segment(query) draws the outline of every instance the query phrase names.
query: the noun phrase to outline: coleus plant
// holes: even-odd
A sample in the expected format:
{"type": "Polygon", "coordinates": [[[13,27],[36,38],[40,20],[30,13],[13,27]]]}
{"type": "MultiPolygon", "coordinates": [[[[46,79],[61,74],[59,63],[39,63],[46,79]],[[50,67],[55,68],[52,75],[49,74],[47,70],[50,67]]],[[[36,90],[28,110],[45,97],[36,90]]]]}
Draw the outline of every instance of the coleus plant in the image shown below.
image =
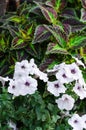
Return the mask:
{"type": "MultiPolygon", "coordinates": [[[[49,41],[46,52],[46,55],[57,54],[75,55],[79,55],[85,59],[85,55],[82,54],[82,50],[86,45],[85,43],[86,39],[86,35],[84,31],[86,29],[86,25],[84,21],[83,23],[79,17],[78,18],[77,9],[75,5],[75,9],[71,8],[65,8],[65,7],[68,3],[64,0],[53,0],[55,1],[49,0],[51,1],[46,1],[45,3],[41,3],[35,2],[37,6],[36,7],[31,9],[31,13],[33,13],[40,16],[43,15],[44,19],[47,21],[47,25],[42,19],[42,23],[36,27],[35,33],[34,35],[33,44],[38,44],[42,42],[44,42],[49,39],[49,41]],[[78,49],[80,53],[76,53],[78,52],[78,49]]],[[[80,7],[80,2],[79,5],[80,7]]],[[[73,2],[72,0],[71,2],[73,2]]],[[[54,58],[53,60],[55,60],[54,58]]]]}

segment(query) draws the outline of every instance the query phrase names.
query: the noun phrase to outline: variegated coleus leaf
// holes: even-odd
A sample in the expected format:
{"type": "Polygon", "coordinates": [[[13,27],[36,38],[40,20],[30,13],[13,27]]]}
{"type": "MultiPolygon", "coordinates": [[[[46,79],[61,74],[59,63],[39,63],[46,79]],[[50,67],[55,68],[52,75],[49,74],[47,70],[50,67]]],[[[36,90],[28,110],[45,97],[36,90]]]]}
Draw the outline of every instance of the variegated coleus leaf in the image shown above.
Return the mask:
{"type": "Polygon", "coordinates": [[[11,49],[10,47],[11,50],[24,48],[28,45],[27,44],[23,39],[16,37],[12,40],[11,49]]]}
{"type": "Polygon", "coordinates": [[[67,50],[66,49],[61,47],[56,43],[49,43],[47,49],[46,53],[47,55],[50,54],[68,54],[67,50]]]}
{"type": "Polygon", "coordinates": [[[50,33],[43,25],[41,25],[37,26],[37,27],[34,34],[33,44],[43,42],[48,39],[51,35],[51,31],[50,33]]]}
{"type": "Polygon", "coordinates": [[[86,10],[86,0],[81,0],[81,1],[83,8],[85,8],[86,10]]]}
{"type": "Polygon", "coordinates": [[[83,7],[81,10],[81,20],[82,22],[86,22],[86,11],[83,7]]]}
{"type": "Polygon", "coordinates": [[[59,9],[60,10],[61,10],[67,5],[67,1],[65,0],[49,0],[51,1],[47,1],[46,4],[47,5],[56,9],[57,13],[59,9]]]}
{"type": "Polygon", "coordinates": [[[68,18],[64,20],[63,23],[64,24],[69,24],[71,26],[71,30],[72,32],[76,32],[84,30],[86,28],[86,24],[85,24],[79,20],[74,18],[68,18]]]}
{"type": "Polygon", "coordinates": [[[57,25],[50,26],[44,25],[46,29],[50,32],[51,32],[52,35],[58,43],[59,45],[59,46],[63,47],[67,45],[66,44],[67,36],[62,27],[61,27],[57,25]]]}
{"type": "Polygon", "coordinates": [[[51,7],[44,4],[41,4],[37,2],[35,2],[38,6],[40,9],[42,13],[48,22],[49,21],[51,23],[55,23],[57,17],[57,13],[54,9],[54,8],[51,7]]]}
{"type": "Polygon", "coordinates": [[[64,30],[65,34],[66,32],[67,38],[68,39],[72,32],[71,31],[71,26],[68,24],[63,24],[64,30]]]}

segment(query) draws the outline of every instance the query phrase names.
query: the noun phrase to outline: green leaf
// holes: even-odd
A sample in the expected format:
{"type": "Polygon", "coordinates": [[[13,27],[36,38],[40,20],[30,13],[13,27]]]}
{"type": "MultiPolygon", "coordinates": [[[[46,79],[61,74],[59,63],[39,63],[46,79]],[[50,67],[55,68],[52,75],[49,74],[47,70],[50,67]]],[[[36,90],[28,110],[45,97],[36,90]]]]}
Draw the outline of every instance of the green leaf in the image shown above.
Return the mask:
{"type": "Polygon", "coordinates": [[[12,16],[12,18],[11,16],[9,20],[13,22],[20,23],[21,22],[21,18],[18,16],[12,16]]]}
{"type": "Polygon", "coordinates": [[[70,39],[69,42],[69,48],[73,49],[71,48],[76,49],[77,49],[86,45],[86,36],[84,35],[79,35],[81,36],[76,35],[70,39]]]}

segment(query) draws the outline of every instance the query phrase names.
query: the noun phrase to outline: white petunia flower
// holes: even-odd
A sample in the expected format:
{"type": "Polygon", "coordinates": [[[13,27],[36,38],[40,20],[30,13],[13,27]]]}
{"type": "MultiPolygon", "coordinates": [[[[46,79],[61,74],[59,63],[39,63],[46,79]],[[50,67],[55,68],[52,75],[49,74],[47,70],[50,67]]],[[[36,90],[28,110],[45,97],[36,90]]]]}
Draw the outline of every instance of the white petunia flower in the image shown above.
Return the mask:
{"type": "Polygon", "coordinates": [[[82,118],[83,126],[84,129],[86,129],[86,114],[85,114],[80,118],[82,118]]]}
{"type": "Polygon", "coordinates": [[[15,96],[19,96],[20,95],[19,91],[20,93],[20,87],[21,87],[18,83],[18,81],[14,80],[11,79],[9,83],[8,92],[14,95],[15,96]]]}
{"type": "Polygon", "coordinates": [[[68,121],[69,125],[71,125],[73,128],[73,130],[83,130],[83,123],[81,118],[78,114],[74,114],[68,121]]]}
{"type": "Polygon", "coordinates": [[[83,84],[81,84],[77,82],[76,81],[75,88],[74,86],[73,91],[81,98],[79,99],[83,99],[86,98],[86,91],[82,85],[83,84]]]}
{"type": "Polygon", "coordinates": [[[60,70],[64,68],[66,64],[65,63],[65,62],[62,63],[54,66],[53,69],[47,69],[47,72],[50,73],[55,73],[59,71],[57,70],[60,70]]]}
{"type": "Polygon", "coordinates": [[[66,89],[64,85],[58,80],[51,82],[48,81],[47,85],[47,87],[48,85],[47,90],[55,96],[59,96],[60,93],[65,93],[66,89]]]}
{"type": "Polygon", "coordinates": [[[21,75],[23,73],[24,75],[24,72],[27,76],[31,70],[30,71],[30,67],[29,64],[27,60],[23,60],[20,62],[16,62],[15,67],[15,73],[19,73],[18,72],[20,73],[21,71],[21,75]]]}
{"type": "Polygon", "coordinates": [[[56,102],[58,104],[58,108],[62,110],[65,110],[63,109],[67,110],[71,110],[73,108],[75,100],[74,102],[74,99],[72,97],[66,94],[64,94],[61,98],[57,99],[56,102]]]}
{"type": "Polygon", "coordinates": [[[67,74],[65,69],[63,69],[59,70],[56,74],[56,78],[62,82],[63,83],[69,83],[73,81],[74,79],[69,77],[67,74]]]}
{"type": "Polygon", "coordinates": [[[65,69],[67,73],[67,76],[74,79],[74,80],[78,80],[78,79],[82,78],[82,74],[81,71],[78,66],[74,63],[71,64],[66,66],[65,69]]]}
{"type": "Polygon", "coordinates": [[[47,74],[42,72],[38,69],[36,72],[36,76],[38,76],[40,80],[44,80],[42,81],[46,82],[48,81],[48,77],[47,74]]]}
{"type": "Polygon", "coordinates": [[[36,64],[34,63],[34,59],[31,59],[29,63],[30,72],[28,72],[32,75],[36,74],[38,70],[38,68],[36,64]]]}
{"type": "Polygon", "coordinates": [[[0,76],[0,83],[1,81],[3,88],[4,86],[6,81],[9,81],[9,78],[8,77],[4,77],[0,76]]]}
{"type": "Polygon", "coordinates": [[[28,94],[32,94],[35,93],[36,89],[37,91],[37,80],[36,80],[30,76],[26,76],[28,77],[23,77],[17,80],[10,80],[8,90],[8,92],[14,95],[15,96],[23,95],[23,96],[28,94]]]}
{"type": "Polygon", "coordinates": [[[16,124],[14,122],[10,121],[8,121],[8,126],[14,130],[17,130],[16,124]]]}
{"type": "Polygon", "coordinates": [[[28,76],[26,77],[22,77],[19,81],[18,79],[18,84],[20,87],[19,94],[25,96],[23,95],[31,94],[35,93],[35,92],[37,89],[37,80],[31,77],[32,76],[28,76]]]}
{"type": "Polygon", "coordinates": [[[14,80],[17,80],[23,77],[29,76],[28,75],[28,73],[23,72],[25,71],[17,70],[19,71],[15,71],[13,77],[14,80]]]}

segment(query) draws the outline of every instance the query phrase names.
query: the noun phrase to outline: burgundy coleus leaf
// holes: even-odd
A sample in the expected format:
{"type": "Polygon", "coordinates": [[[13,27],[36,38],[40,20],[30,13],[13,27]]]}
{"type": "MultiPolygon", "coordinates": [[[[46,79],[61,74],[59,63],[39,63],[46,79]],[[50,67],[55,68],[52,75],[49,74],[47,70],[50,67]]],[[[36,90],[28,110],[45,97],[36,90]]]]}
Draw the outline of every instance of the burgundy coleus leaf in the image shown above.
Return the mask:
{"type": "Polygon", "coordinates": [[[53,20],[57,18],[57,13],[52,7],[46,6],[42,6],[40,7],[43,14],[46,19],[47,20],[51,23],[53,23],[53,20]]]}
{"type": "Polygon", "coordinates": [[[86,0],[81,0],[81,1],[83,8],[85,8],[86,10],[86,0]]]}
{"type": "Polygon", "coordinates": [[[81,20],[82,22],[86,22],[86,11],[83,7],[81,10],[81,20]]]}
{"type": "Polygon", "coordinates": [[[15,37],[12,41],[11,48],[12,50],[17,49],[25,48],[27,45],[27,44],[24,40],[17,37],[15,37]]]}
{"type": "Polygon", "coordinates": [[[63,24],[64,28],[64,32],[66,33],[67,37],[70,36],[71,32],[71,26],[68,24],[63,24]]]}
{"type": "Polygon", "coordinates": [[[77,17],[75,10],[72,8],[67,8],[63,10],[60,16],[66,18],[70,18],[77,17]]]}
{"type": "Polygon", "coordinates": [[[40,64],[39,69],[44,72],[45,71],[46,71],[50,64],[56,60],[56,56],[54,55],[49,55],[49,56],[45,58],[43,62],[40,64]]]}
{"type": "Polygon", "coordinates": [[[42,13],[46,19],[47,20],[51,23],[52,23],[56,20],[57,16],[57,12],[54,10],[55,9],[51,7],[46,5],[47,4],[43,5],[45,4],[41,4],[37,2],[35,2],[39,7],[40,8],[42,13]]]}
{"type": "Polygon", "coordinates": [[[63,29],[57,25],[50,26],[44,25],[49,32],[51,32],[52,36],[53,36],[60,46],[65,46],[66,45],[66,41],[67,37],[64,31],[65,30],[61,30],[63,29]]]}
{"type": "Polygon", "coordinates": [[[67,0],[61,0],[61,3],[59,8],[61,9],[61,10],[65,8],[67,4],[67,0]]]}
{"type": "Polygon", "coordinates": [[[73,18],[67,18],[69,19],[65,19],[63,22],[63,24],[69,24],[71,27],[71,32],[76,32],[84,30],[86,27],[86,25],[82,22],[77,19],[73,18]]]}
{"type": "Polygon", "coordinates": [[[42,42],[48,39],[51,35],[51,34],[43,25],[39,25],[39,27],[38,25],[35,31],[34,36],[33,44],[42,42]]]}

